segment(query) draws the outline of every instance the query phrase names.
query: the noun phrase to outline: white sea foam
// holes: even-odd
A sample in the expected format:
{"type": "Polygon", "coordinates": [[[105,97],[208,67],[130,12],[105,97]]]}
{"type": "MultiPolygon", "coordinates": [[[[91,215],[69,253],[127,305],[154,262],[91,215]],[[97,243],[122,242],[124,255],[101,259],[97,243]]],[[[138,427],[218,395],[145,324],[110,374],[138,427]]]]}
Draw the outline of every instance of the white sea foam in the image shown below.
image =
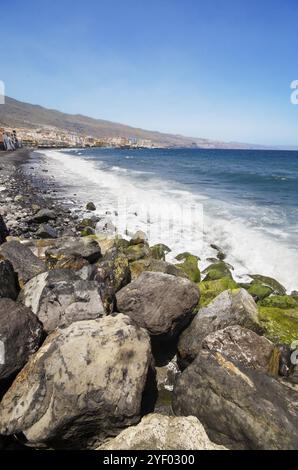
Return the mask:
{"type": "MultiPolygon", "coordinates": [[[[176,254],[183,251],[190,251],[202,258],[201,267],[206,265],[206,258],[214,256],[216,252],[210,248],[210,242],[219,245],[228,255],[227,261],[234,265],[236,278],[245,280],[247,274],[262,274],[276,278],[290,290],[298,289],[298,250],[289,245],[282,229],[277,227],[270,232],[267,225],[256,227],[253,219],[254,209],[234,205],[189,192],[166,181],[154,178],[144,180],[135,177],[136,173],[116,167],[108,168],[101,162],[90,160],[64,152],[51,150],[43,152],[47,156],[46,165],[48,170],[58,181],[66,184],[68,190],[76,193],[79,201],[83,204],[91,199],[97,207],[99,216],[107,211],[111,211],[111,222],[118,227],[120,233],[132,233],[140,228],[148,234],[151,244],[163,242],[173,248],[168,260],[173,260],[176,254]],[[118,216],[113,214],[116,209],[118,216]]],[[[271,208],[262,215],[270,221],[276,221],[276,215],[271,208]]]]}

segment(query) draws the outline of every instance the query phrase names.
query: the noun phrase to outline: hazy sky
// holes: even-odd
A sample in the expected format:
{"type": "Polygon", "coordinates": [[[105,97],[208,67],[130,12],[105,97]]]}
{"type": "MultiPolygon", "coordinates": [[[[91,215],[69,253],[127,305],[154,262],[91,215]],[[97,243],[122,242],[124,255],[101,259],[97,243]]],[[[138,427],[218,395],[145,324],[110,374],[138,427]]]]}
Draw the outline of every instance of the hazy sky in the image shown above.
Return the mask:
{"type": "Polygon", "coordinates": [[[298,0],[87,0],[83,1],[57,0],[1,0],[0,55],[0,80],[5,80],[7,96],[72,113],[80,113],[145,128],[207,138],[269,144],[298,145],[298,107],[290,103],[290,83],[298,77],[298,0]]]}

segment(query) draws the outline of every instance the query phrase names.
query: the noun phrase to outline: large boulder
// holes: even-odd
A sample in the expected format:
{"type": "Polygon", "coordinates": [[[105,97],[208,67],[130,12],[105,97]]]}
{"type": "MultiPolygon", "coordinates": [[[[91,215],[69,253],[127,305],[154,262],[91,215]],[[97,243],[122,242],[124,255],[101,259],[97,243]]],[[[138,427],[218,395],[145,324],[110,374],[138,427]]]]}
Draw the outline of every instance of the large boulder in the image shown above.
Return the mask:
{"type": "Polygon", "coordinates": [[[5,260],[0,260],[0,298],[9,298],[14,300],[17,298],[19,289],[16,273],[15,273],[12,265],[9,261],[5,260]]]}
{"type": "Polygon", "coordinates": [[[238,325],[234,325],[212,333],[203,340],[202,347],[209,351],[218,352],[231,360],[250,368],[263,371],[265,373],[269,372],[270,367],[270,363],[274,349],[274,345],[267,339],[258,335],[254,332],[238,325]]]}
{"type": "Polygon", "coordinates": [[[100,295],[98,284],[94,281],[85,281],[80,279],[76,274],[71,271],[65,270],[54,270],[38,275],[26,284],[19,296],[19,301],[31,309],[37,316],[42,323],[45,330],[48,333],[52,332],[55,328],[67,326],[74,322],[84,320],[95,319],[106,315],[100,295]]]}
{"type": "Polygon", "coordinates": [[[98,450],[163,450],[167,451],[188,450],[224,450],[224,447],[216,445],[210,441],[202,425],[196,417],[171,417],[160,414],[151,414],[144,417],[140,423],[121,432],[117,437],[102,445],[98,450]]]}
{"type": "Polygon", "coordinates": [[[151,359],[150,339],[145,331],[133,325],[127,316],[120,314],[115,317],[109,316],[102,319],[77,322],[64,329],[58,329],[50,335],[37,353],[32,357],[13,383],[0,404],[0,435],[23,433],[29,445],[37,447],[45,445],[54,448],[95,448],[108,437],[115,436],[125,428],[139,421],[143,391],[146,383],[148,369],[151,359]]]}
{"type": "Polygon", "coordinates": [[[210,304],[206,307],[201,308],[187,329],[183,333],[180,338],[178,346],[179,358],[179,362],[182,367],[186,367],[197,355],[200,351],[202,347],[202,342],[205,337],[211,333],[229,326],[235,325],[239,325],[257,332],[258,333],[263,332],[259,322],[258,311],[257,307],[253,299],[245,289],[237,289],[235,290],[227,290],[222,293],[210,304]]]}
{"type": "Polygon", "coordinates": [[[9,232],[4,221],[3,217],[0,214],[0,245],[3,244],[6,240],[6,238],[9,234],[9,232]]]}
{"type": "Polygon", "coordinates": [[[17,303],[10,299],[0,299],[0,379],[4,379],[19,371],[26,363],[31,355],[37,350],[42,338],[42,326],[35,315],[27,308],[17,303]]]}
{"type": "Polygon", "coordinates": [[[202,422],[211,440],[232,449],[279,450],[293,450],[298,448],[298,392],[260,371],[253,370],[230,360],[218,352],[213,352],[202,350],[192,364],[178,377],[173,394],[173,409],[175,414],[185,416],[194,415],[202,422]]]}
{"type": "Polygon", "coordinates": [[[17,241],[12,240],[3,244],[0,248],[0,257],[9,260],[18,276],[18,278],[21,288],[27,282],[34,277],[46,270],[45,263],[36,256],[33,253],[28,247],[21,243],[17,241]]]}
{"type": "Polygon", "coordinates": [[[187,279],[175,277],[167,274],[148,272],[143,272],[140,277],[129,284],[117,293],[117,306],[118,310],[126,314],[138,325],[147,329],[152,336],[165,335],[172,336],[190,321],[193,310],[199,302],[199,292],[195,284],[187,279]]]}
{"type": "Polygon", "coordinates": [[[60,265],[67,260],[72,259],[82,258],[90,263],[96,263],[101,257],[101,250],[99,245],[97,241],[86,237],[83,238],[76,238],[60,239],[57,244],[53,247],[48,249],[45,254],[47,262],[49,267],[56,267],[59,261],[60,265]]]}

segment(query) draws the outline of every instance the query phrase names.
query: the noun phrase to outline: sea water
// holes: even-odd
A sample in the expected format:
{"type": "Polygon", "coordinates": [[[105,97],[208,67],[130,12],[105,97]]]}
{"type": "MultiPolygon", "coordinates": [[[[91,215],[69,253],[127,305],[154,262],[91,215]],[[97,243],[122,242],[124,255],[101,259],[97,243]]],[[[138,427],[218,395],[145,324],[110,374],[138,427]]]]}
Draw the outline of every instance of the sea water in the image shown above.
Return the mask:
{"type": "Polygon", "coordinates": [[[216,251],[209,246],[216,243],[226,254],[228,262],[234,266],[236,278],[246,282],[248,274],[262,274],[276,278],[290,291],[298,288],[298,152],[282,151],[207,150],[201,149],[102,149],[75,149],[59,151],[54,150],[46,151],[39,167],[40,172],[45,167],[63,188],[63,192],[82,204],[92,201],[96,204],[98,215],[108,217],[122,235],[130,235],[139,229],[146,232],[151,244],[166,243],[172,250],[168,259],[172,261],[179,252],[189,251],[201,257],[201,268],[208,264],[207,258],[216,257],[216,251]]]}

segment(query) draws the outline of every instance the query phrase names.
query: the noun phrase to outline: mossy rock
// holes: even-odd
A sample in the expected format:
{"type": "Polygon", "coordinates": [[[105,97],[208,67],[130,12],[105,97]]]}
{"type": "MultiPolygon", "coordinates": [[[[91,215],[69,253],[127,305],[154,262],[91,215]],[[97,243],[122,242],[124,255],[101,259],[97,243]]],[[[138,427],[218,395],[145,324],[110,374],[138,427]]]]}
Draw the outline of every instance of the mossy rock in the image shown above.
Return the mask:
{"type": "Polygon", "coordinates": [[[198,284],[199,289],[201,294],[200,301],[200,307],[206,306],[215,299],[218,295],[227,290],[233,290],[239,288],[238,284],[232,279],[229,277],[224,277],[218,280],[208,281],[204,281],[198,284]]]}
{"type": "Polygon", "coordinates": [[[154,259],[158,260],[165,261],[166,254],[167,254],[172,251],[171,250],[167,245],[161,244],[157,244],[151,247],[150,248],[150,256],[154,259]]]}
{"type": "Polygon", "coordinates": [[[85,236],[95,235],[95,231],[92,227],[88,226],[86,226],[80,233],[81,237],[87,237],[85,236]]]}
{"type": "Polygon", "coordinates": [[[77,226],[77,229],[80,231],[84,230],[87,227],[92,227],[94,230],[96,227],[97,223],[99,220],[99,218],[95,217],[91,217],[93,218],[85,218],[80,221],[77,226]]]}
{"type": "Polygon", "coordinates": [[[176,264],[176,267],[184,273],[188,278],[190,280],[196,283],[200,283],[201,277],[200,271],[198,266],[198,262],[199,258],[196,256],[189,253],[183,253],[175,257],[179,261],[183,261],[182,263],[176,264]]]}
{"type": "Polygon", "coordinates": [[[257,275],[249,275],[254,281],[258,281],[259,282],[265,286],[270,287],[273,291],[274,294],[279,295],[284,295],[286,294],[286,290],[284,286],[282,286],[279,282],[272,278],[267,276],[264,276],[256,274],[257,275]]]}
{"type": "Polygon", "coordinates": [[[293,341],[297,340],[298,336],[298,307],[294,308],[287,309],[277,308],[265,306],[259,306],[260,319],[265,331],[265,336],[273,342],[277,343],[281,343],[291,345],[293,341]]]}
{"type": "Polygon", "coordinates": [[[140,259],[145,258],[150,256],[150,250],[148,244],[139,244],[137,245],[131,245],[124,249],[123,251],[124,253],[127,257],[130,262],[139,260],[140,259]]]}
{"type": "Polygon", "coordinates": [[[247,289],[250,294],[251,295],[252,295],[255,300],[258,301],[265,299],[265,298],[270,296],[273,292],[273,290],[269,287],[264,285],[258,281],[253,281],[249,286],[247,289]]]}
{"type": "Polygon", "coordinates": [[[155,272],[159,272],[172,275],[179,277],[186,277],[186,275],[174,265],[161,260],[157,260],[152,258],[145,258],[130,263],[130,267],[132,279],[133,280],[139,277],[144,271],[155,272]]]}
{"type": "Polygon", "coordinates": [[[260,306],[276,308],[285,309],[285,310],[298,308],[298,301],[291,296],[287,295],[283,295],[285,296],[271,296],[267,298],[266,298],[260,302],[260,306]]]}
{"type": "Polygon", "coordinates": [[[231,267],[231,266],[226,263],[222,261],[220,261],[216,263],[213,263],[209,266],[203,271],[203,274],[207,274],[206,275],[204,279],[206,281],[218,280],[225,277],[230,277],[232,280],[231,267]]]}

